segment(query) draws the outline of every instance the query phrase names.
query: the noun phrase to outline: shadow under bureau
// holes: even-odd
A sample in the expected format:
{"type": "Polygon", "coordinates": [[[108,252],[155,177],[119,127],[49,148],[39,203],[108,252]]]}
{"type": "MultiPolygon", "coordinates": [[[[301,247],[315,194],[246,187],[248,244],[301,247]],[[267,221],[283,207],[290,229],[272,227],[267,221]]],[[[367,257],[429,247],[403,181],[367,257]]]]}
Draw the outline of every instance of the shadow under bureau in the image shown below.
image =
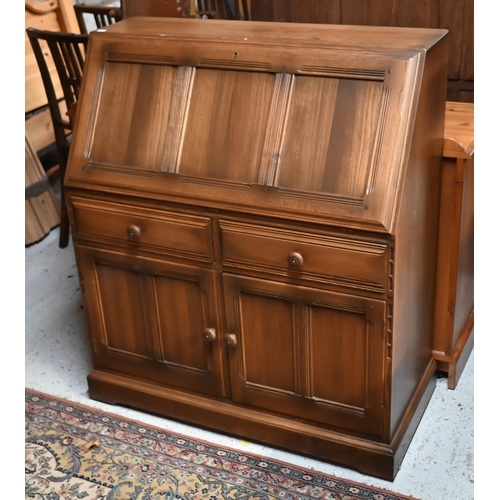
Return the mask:
{"type": "Polygon", "coordinates": [[[88,378],[90,398],[130,406],[306,454],[392,481],[434,388],[436,365],[432,352],[439,213],[440,162],[443,146],[448,47],[446,31],[439,30],[156,18],[132,18],[91,34],[66,183],[74,245],[92,345],[94,369],[88,378]]]}

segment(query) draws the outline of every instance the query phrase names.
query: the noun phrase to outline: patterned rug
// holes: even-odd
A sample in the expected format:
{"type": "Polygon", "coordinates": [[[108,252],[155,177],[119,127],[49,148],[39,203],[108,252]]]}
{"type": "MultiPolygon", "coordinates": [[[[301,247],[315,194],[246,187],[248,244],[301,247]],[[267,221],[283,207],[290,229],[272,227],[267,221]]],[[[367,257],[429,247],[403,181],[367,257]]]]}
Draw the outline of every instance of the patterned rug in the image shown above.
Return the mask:
{"type": "Polygon", "coordinates": [[[329,476],[258,456],[244,453],[169,432],[41,393],[26,389],[25,406],[26,449],[25,458],[25,498],[49,500],[237,500],[408,500],[408,497],[329,476]]]}

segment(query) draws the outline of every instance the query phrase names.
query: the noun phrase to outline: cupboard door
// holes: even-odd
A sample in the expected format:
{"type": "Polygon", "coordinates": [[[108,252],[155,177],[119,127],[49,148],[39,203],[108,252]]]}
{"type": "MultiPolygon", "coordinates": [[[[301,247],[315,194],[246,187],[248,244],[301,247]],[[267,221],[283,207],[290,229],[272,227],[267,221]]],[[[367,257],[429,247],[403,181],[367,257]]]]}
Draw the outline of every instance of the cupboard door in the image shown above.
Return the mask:
{"type": "Polygon", "coordinates": [[[384,398],[384,336],[385,302],[309,288],[225,274],[223,278],[226,306],[228,335],[224,338],[229,346],[231,379],[233,399],[241,403],[343,428],[378,435],[382,434],[384,398]]]}
{"type": "Polygon", "coordinates": [[[224,395],[221,370],[221,345],[215,300],[216,286],[213,271],[157,260],[80,247],[78,251],[93,343],[94,364],[96,368],[104,368],[175,386],[215,395],[224,395]]]}

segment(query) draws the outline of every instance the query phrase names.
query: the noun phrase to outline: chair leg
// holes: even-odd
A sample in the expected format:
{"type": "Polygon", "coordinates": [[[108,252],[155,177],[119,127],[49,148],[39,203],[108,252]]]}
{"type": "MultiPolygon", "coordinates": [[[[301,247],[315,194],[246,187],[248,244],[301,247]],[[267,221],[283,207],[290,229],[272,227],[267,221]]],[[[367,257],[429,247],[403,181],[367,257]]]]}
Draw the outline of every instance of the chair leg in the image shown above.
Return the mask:
{"type": "Polygon", "coordinates": [[[60,229],[59,248],[66,248],[69,243],[69,235],[70,231],[68,211],[67,210],[65,198],[63,190],[62,189],[61,198],[61,220],[60,229]]]}
{"type": "Polygon", "coordinates": [[[60,172],[61,194],[61,220],[60,229],[59,248],[66,248],[69,243],[70,228],[69,221],[69,217],[66,202],[65,192],[64,185],[64,181],[66,168],[65,161],[60,163],[60,172]]]}

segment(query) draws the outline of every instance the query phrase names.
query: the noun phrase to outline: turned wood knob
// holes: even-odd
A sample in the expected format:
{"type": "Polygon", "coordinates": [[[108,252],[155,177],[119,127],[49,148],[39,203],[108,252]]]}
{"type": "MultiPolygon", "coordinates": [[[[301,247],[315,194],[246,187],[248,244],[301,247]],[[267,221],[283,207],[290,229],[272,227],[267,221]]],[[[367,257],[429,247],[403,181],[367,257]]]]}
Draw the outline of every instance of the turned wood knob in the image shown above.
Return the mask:
{"type": "Polygon", "coordinates": [[[133,240],[137,240],[140,238],[141,234],[141,229],[139,226],[135,225],[131,225],[127,230],[127,235],[129,239],[133,240]]]}
{"type": "Polygon", "coordinates": [[[216,330],[212,328],[205,328],[203,332],[203,337],[209,342],[213,342],[216,338],[216,330]]]}
{"type": "Polygon", "coordinates": [[[304,260],[301,254],[297,252],[292,252],[288,257],[287,259],[290,266],[295,267],[299,267],[303,265],[304,260]]]}
{"type": "Polygon", "coordinates": [[[237,345],[237,338],[235,334],[228,334],[224,335],[224,340],[227,345],[233,347],[237,345]]]}

